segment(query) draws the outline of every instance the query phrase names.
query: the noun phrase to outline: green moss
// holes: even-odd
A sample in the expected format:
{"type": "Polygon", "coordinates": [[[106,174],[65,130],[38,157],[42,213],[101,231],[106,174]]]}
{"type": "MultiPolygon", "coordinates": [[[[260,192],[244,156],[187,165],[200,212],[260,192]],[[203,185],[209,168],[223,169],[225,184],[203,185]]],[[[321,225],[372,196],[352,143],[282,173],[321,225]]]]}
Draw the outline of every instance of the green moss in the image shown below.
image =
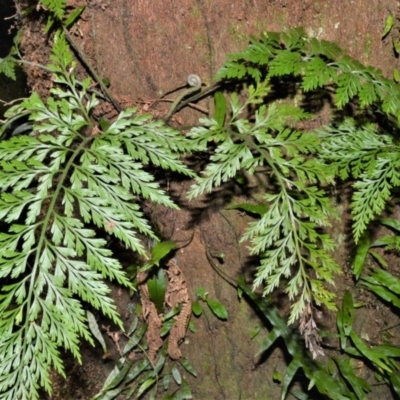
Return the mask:
{"type": "Polygon", "coordinates": [[[197,6],[193,6],[192,10],[191,11],[191,16],[195,18],[199,18],[201,14],[200,10],[197,6]]]}

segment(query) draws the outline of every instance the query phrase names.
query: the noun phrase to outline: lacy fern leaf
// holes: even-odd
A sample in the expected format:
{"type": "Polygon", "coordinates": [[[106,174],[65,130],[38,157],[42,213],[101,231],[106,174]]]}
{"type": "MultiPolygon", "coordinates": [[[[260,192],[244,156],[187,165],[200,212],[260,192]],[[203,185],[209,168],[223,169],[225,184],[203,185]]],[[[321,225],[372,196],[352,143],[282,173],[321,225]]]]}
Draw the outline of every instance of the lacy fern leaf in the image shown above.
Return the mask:
{"type": "Polygon", "coordinates": [[[191,188],[190,196],[194,197],[201,193],[210,191],[236,175],[240,170],[255,171],[260,167],[267,168],[279,190],[277,194],[265,194],[264,199],[269,208],[262,218],[249,226],[242,240],[250,240],[252,244],[251,253],[260,255],[261,261],[254,284],[256,286],[263,285],[265,294],[272,292],[284,280],[289,279],[286,291],[293,302],[289,322],[293,322],[300,317],[309,303],[313,301],[334,309],[334,294],[325,288],[320,281],[333,283],[333,275],[341,271],[328,253],[334,249],[333,241],[325,234],[319,233],[320,227],[330,226],[329,217],[334,215],[334,210],[324,192],[314,184],[332,182],[332,177],[325,164],[316,159],[306,157],[319,149],[320,145],[317,133],[302,133],[288,127],[291,123],[307,118],[308,114],[290,105],[273,102],[268,107],[261,105],[256,109],[253,122],[241,117],[243,111],[261,103],[262,98],[269,92],[269,85],[266,81],[249,88],[247,101],[240,105],[236,96],[232,95],[232,116],[228,125],[225,129],[218,127],[215,121],[203,121],[207,127],[193,129],[190,136],[197,143],[213,139],[217,146],[202,177],[196,178],[196,184],[191,188]],[[309,268],[314,269],[316,278],[309,277],[309,268]],[[217,132],[216,136],[210,136],[209,132],[217,132]]]}
{"type": "Polygon", "coordinates": [[[53,13],[57,18],[61,20],[63,18],[65,11],[66,4],[66,0],[40,0],[40,4],[41,3],[53,13]]]}
{"type": "Polygon", "coordinates": [[[70,351],[80,361],[79,343],[82,338],[93,344],[88,328],[82,300],[99,310],[122,328],[122,324],[116,308],[108,294],[110,290],[104,280],[111,279],[126,287],[133,288],[118,260],[114,258],[105,240],[96,236],[99,230],[115,237],[129,249],[144,255],[144,249],[137,232],[157,239],[136,202],[137,196],[170,207],[178,208],[158,185],[145,166],[150,164],[193,176],[192,172],[180,161],[181,154],[189,150],[189,143],[179,133],[148,116],[135,116],[135,109],[125,110],[103,133],[90,119],[91,110],[99,103],[94,96],[86,99],[89,80],[84,81],[81,89],[77,89],[76,80],[70,69],[72,58],[63,36],[56,35],[50,68],[55,72],[54,81],[62,85],[51,90],[51,95],[45,103],[35,92],[20,105],[10,109],[7,115],[10,119],[22,109],[29,114],[33,125],[32,136],[19,136],[0,142],[0,179],[2,190],[0,201],[0,217],[8,226],[8,230],[1,233],[0,277],[8,280],[0,295],[0,392],[3,399],[37,399],[39,386],[51,393],[50,368],[65,376],[58,348],[62,347],[70,351]]]}
{"type": "Polygon", "coordinates": [[[260,220],[250,225],[244,238],[252,241],[251,253],[260,255],[261,262],[254,285],[264,285],[264,292],[269,293],[286,279],[286,290],[293,302],[290,323],[302,315],[307,303],[313,301],[334,309],[333,294],[324,288],[323,283],[333,283],[333,274],[340,272],[330,255],[334,242],[325,234],[321,233],[321,227],[328,226],[334,211],[319,185],[333,184],[333,177],[356,179],[352,204],[354,238],[357,242],[371,220],[381,213],[394,187],[399,186],[398,159],[399,150],[389,133],[377,131],[376,125],[347,119],[320,132],[308,132],[295,130],[296,121],[309,117],[300,107],[286,100],[280,103],[269,100],[268,108],[264,103],[270,90],[280,90],[275,78],[295,81],[294,90],[303,95],[302,99],[306,100],[308,92],[328,87],[339,109],[353,101],[371,114],[375,110],[388,117],[389,123],[400,116],[400,86],[382,76],[382,71],[364,65],[344,53],[336,44],[307,37],[301,28],[282,33],[266,33],[259,39],[253,38],[248,48],[240,53],[233,54],[217,74],[217,78],[240,81],[255,82],[256,86],[248,86],[247,101],[240,105],[236,94],[231,94],[231,119],[223,129],[213,120],[202,120],[204,126],[193,130],[190,137],[201,146],[212,139],[216,147],[209,164],[190,192],[193,197],[227,181],[242,169],[251,173],[261,166],[265,167],[277,192],[266,194],[264,198],[270,208],[260,220]],[[243,118],[247,110],[254,110],[248,118],[243,118]],[[316,277],[309,274],[313,269],[316,277]]]}

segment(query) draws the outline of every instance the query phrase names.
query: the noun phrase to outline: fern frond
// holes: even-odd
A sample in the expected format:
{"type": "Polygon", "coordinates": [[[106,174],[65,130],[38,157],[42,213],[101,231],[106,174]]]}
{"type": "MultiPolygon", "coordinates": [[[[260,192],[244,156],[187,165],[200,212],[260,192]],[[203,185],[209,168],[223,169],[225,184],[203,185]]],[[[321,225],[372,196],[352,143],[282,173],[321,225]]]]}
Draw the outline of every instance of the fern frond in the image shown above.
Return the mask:
{"type": "Polygon", "coordinates": [[[15,62],[11,54],[4,58],[0,58],[0,74],[4,74],[7,77],[15,81],[16,79],[15,66],[16,68],[15,62]]]}
{"type": "Polygon", "coordinates": [[[392,153],[390,157],[386,158],[377,158],[374,170],[370,173],[365,172],[361,174],[360,179],[353,185],[355,189],[352,200],[353,228],[353,233],[356,244],[366,229],[368,223],[376,216],[382,212],[391,194],[391,188],[400,186],[400,174],[399,169],[400,165],[399,156],[399,151],[392,153]]]}
{"type": "Polygon", "coordinates": [[[57,18],[61,20],[63,18],[65,11],[66,4],[66,0],[40,0],[41,3],[53,13],[57,18]]]}
{"type": "Polygon", "coordinates": [[[376,167],[377,158],[384,154],[389,153],[395,150],[392,139],[389,135],[381,134],[377,134],[376,127],[372,124],[364,124],[358,127],[354,119],[346,118],[343,122],[335,126],[326,127],[319,132],[322,142],[322,150],[319,154],[325,161],[329,163],[334,170],[334,174],[344,180],[351,176],[358,179],[362,173],[372,174],[376,167]]]}
{"type": "Polygon", "coordinates": [[[322,227],[331,225],[329,218],[334,215],[333,207],[325,193],[314,185],[320,183],[332,182],[332,174],[324,163],[316,159],[308,159],[307,154],[312,154],[320,150],[320,142],[317,134],[300,132],[288,127],[294,122],[307,118],[308,114],[288,104],[273,103],[268,106],[260,105],[259,96],[253,95],[259,90],[258,86],[249,89],[248,97],[245,103],[240,105],[236,96],[232,96],[231,104],[232,116],[228,127],[224,130],[211,121],[204,123],[209,128],[195,129],[189,136],[197,142],[203,143],[212,139],[211,130],[218,130],[216,149],[203,173],[203,177],[196,178],[196,184],[191,188],[190,198],[209,191],[236,175],[242,169],[252,174],[260,166],[265,167],[280,190],[275,194],[264,194],[264,200],[268,205],[268,210],[259,221],[249,225],[243,239],[251,241],[251,253],[260,255],[261,261],[253,286],[264,285],[264,294],[272,292],[285,279],[290,280],[286,290],[292,302],[292,309],[289,322],[293,322],[300,317],[309,302],[313,301],[334,309],[334,295],[321,284],[315,283],[319,280],[333,284],[333,275],[340,272],[330,253],[334,246],[332,239],[318,230],[322,227]],[[258,104],[252,121],[240,117],[242,110],[258,104]],[[319,279],[311,278],[308,273],[309,268],[314,269],[319,279]]]}
{"type": "Polygon", "coordinates": [[[304,67],[304,64],[301,53],[295,52],[288,50],[279,50],[274,58],[269,63],[269,77],[278,76],[289,75],[293,74],[295,76],[299,75],[304,67]]]}
{"type": "Polygon", "coordinates": [[[338,78],[337,75],[337,71],[331,66],[326,63],[321,57],[315,56],[305,65],[304,71],[304,75],[302,83],[302,87],[304,91],[308,91],[316,89],[324,86],[331,83],[337,83],[338,78]]]}
{"type": "Polygon", "coordinates": [[[366,107],[377,102],[381,104],[384,112],[395,116],[399,115],[400,105],[400,87],[392,81],[384,78],[381,71],[370,67],[366,67],[356,60],[345,54],[343,50],[335,44],[324,40],[320,41],[315,38],[308,38],[302,29],[293,29],[283,33],[268,33],[257,40],[253,38],[248,48],[242,52],[230,56],[229,60],[216,75],[218,79],[241,79],[247,76],[253,78],[255,82],[260,82],[262,77],[270,77],[288,75],[301,77],[301,86],[304,92],[331,85],[335,95],[336,105],[341,108],[357,97],[362,107],[366,107]]]}
{"type": "MultiPolygon", "coordinates": [[[[116,308],[109,296],[110,289],[104,280],[111,279],[126,287],[133,288],[119,262],[107,247],[107,242],[97,236],[99,230],[115,237],[130,250],[144,254],[144,248],[137,232],[157,239],[140,209],[138,197],[170,207],[177,208],[146,168],[151,165],[194,176],[179,158],[195,147],[178,132],[147,116],[134,116],[134,109],[123,112],[105,132],[99,132],[89,115],[98,102],[93,96],[87,100],[85,90],[91,82],[85,79],[81,89],[76,88],[76,79],[70,69],[72,58],[63,36],[57,33],[52,58],[55,81],[65,86],[51,89],[51,95],[45,102],[35,93],[7,113],[25,112],[33,123],[32,136],[21,136],[0,142],[0,181],[3,185],[0,200],[0,217],[8,226],[8,231],[0,233],[0,278],[8,278],[8,285],[4,285],[0,293],[0,392],[3,399],[38,398],[39,387],[51,392],[49,372],[51,367],[64,376],[63,366],[59,351],[60,346],[67,349],[80,361],[80,342],[82,338],[93,344],[83,307],[82,301],[99,310],[122,328],[122,323],[116,308]]],[[[59,2],[51,4],[59,13],[64,3],[59,2]]]]}

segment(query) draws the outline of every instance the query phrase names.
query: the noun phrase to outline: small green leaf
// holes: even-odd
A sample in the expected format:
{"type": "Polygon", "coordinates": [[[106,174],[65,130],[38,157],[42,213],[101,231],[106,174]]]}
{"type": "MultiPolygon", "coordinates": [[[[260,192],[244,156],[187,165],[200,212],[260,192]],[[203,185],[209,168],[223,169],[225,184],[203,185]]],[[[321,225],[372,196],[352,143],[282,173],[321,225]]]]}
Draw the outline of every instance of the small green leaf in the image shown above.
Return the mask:
{"type": "Polygon", "coordinates": [[[371,277],[375,283],[379,284],[387,290],[389,290],[395,293],[400,296],[400,279],[393,275],[388,272],[378,268],[373,268],[371,272],[371,277]]]}
{"type": "Polygon", "coordinates": [[[374,293],[381,298],[386,301],[392,303],[395,307],[400,308],[400,297],[394,293],[390,290],[386,288],[386,285],[380,285],[375,278],[368,277],[364,277],[361,282],[362,286],[374,293]]]}
{"type": "Polygon", "coordinates": [[[280,372],[276,370],[274,370],[273,375],[273,381],[279,383],[283,382],[282,381],[282,376],[280,372]]]}
{"type": "Polygon", "coordinates": [[[163,337],[168,334],[168,333],[172,327],[174,325],[175,321],[174,319],[169,319],[164,322],[163,323],[160,332],[160,336],[163,337]]]}
{"type": "Polygon", "coordinates": [[[197,301],[194,301],[192,305],[192,310],[193,314],[197,317],[201,316],[201,315],[203,311],[201,304],[197,301]]]}
{"type": "Polygon", "coordinates": [[[386,360],[386,356],[379,351],[379,347],[375,348],[370,348],[358,337],[354,331],[350,332],[350,337],[356,348],[362,355],[377,366],[390,373],[392,372],[392,368],[387,365],[386,360]]]}
{"type": "Polygon", "coordinates": [[[182,400],[189,400],[193,399],[193,396],[190,388],[187,382],[183,379],[182,382],[182,386],[181,390],[182,396],[182,400]]]}
{"type": "MultiPolygon", "coordinates": [[[[396,56],[398,56],[400,53],[400,42],[396,39],[393,37],[392,39],[393,49],[396,56]]],[[[394,68],[394,78],[395,82],[399,82],[399,73],[397,69],[398,68],[394,68]]]]}
{"type": "Polygon", "coordinates": [[[44,33],[47,34],[49,33],[55,22],[55,21],[54,17],[50,14],[48,17],[44,30],[44,33]]]}
{"type": "Polygon", "coordinates": [[[261,345],[260,349],[259,350],[256,355],[257,356],[258,356],[268,350],[273,343],[280,337],[282,333],[279,329],[275,328],[268,334],[268,335],[261,345]]]}
{"type": "Polygon", "coordinates": [[[102,347],[104,355],[105,354],[107,353],[107,347],[104,339],[103,336],[100,331],[99,327],[95,318],[93,314],[89,311],[86,312],[86,313],[90,330],[95,338],[96,338],[102,347]]]}
{"type": "Polygon", "coordinates": [[[228,313],[226,308],[220,302],[210,299],[206,299],[206,301],[209,307],[214,314],[219,318],[223,320],[227,320],[228,318],[228,313]]]}
{"type": "Polygon", "coordinates": [[[398,372],[396,371],[395,371],[390,374],[390,379],[391,385],[396,394],[400,397],[400,377],[398,372]]]}
{"type": "Polygon", "coordinates": [[[179,314],[182,308],[182,306],[183,305],[179,304],[176,306],[163,316],[162,320],[165,321],[172,319],[175,315],[179,314]]]}
{"type": "Polygon", "coordinates": [[[181,385],[182,381],[181,375],[178,369],[175,364],[174,364],[171,370],[172,375],[175,381],[178,385],[181,385]]]}
{"type": "Polygon", "coordinates": [[[347,337],[348,337],[351,331],[354,317],[354,309],[353,300],[351,294],[347,291],[346,291],[343,298],[342,308],[339,309],[337,313],[337,324],[339,332],[341,348],[344,349],[346,348],[347,337]]]}
{"type": "Polygon", "coordinates": [[[382,35],[382,39],[383,39],[389,34],[391,30],[394,25],[395,19],[394,15],[391,12],[386,19],[385,24],[385,26],[382,35]]]}
{"type": "Polygon", "coordinates": [[[240,173],[238,173],[232,178],[240,185],[244,185],[246,181],[246,179],[244,175],[239,172],[240,173]]]}
{"type": "Polygon", "coordinates": [[[285,376],[283,382],[282,390],[281,395],[281,399],[285,399],[289,386],[293,379],[298,369],[302,367],[302,362],[298,355],[296,355],[292,360],[286,370],[285,376]]]}
{"type": "Polygon", "coordinates": [[[400,81],[400,74],[398,69],[397,68],[393,68],[393,80],[397,83],[399,83],[400,81]]]}
{"type": "Polygon", "coordinates": [[[149,394],[149,400],[156,400],[157,389],[158,388],[154,387],[149,394]]]}
{"type": "Polygon", "coordinates": [[[152,256],[150,260],[141,268],[140,267],[140,271],[145,271],[156,265],[158,266],[160,261],[173,250],[176,248],[176,243],[171,241],[163,241],[165,242],[160,242],[155,244],[152,249],[152,256]]]}
{"type": "Polygon", "coordinates": [[[308,394],[302,391],[294,389],[291,389],[290,392],[290,394],[294,396],[297,400],[310,400],[310,399],[308,394]]]}
{"type": "Polygon", "coordinates": [[[100,128],[103,132],[107,131],[107,130],[110,126],[110,122],[102,118],[100,120],[99,118],[98,124],[100,128]]]}
{"type": "Polygon", "coordinates": [[[110,85],[110,79],[106,77],[104,78],[102,78],[102,83],[103,81],[104,86],[108,88],[110,85]]]}
{"type": "Polygon", "coordinates": [[[201,299],[204,300],[205,300],[208,294],[206,291],[203,287],[198,287],[200,288],[197,288],[196,292],[196,296],[201,299]]]}
{"type": "Polygon", "coordinates": [[[164,344],[164,346],[158,355],[158,359],[157,363],[154,368],[153,372],[153,376],[157,377],[164,367],[166,363],[167,353],[166,347],[164,344]]]}
{"type": "MultiPolygon", "coordinates": [[[[369,253],[382,267],[386,268],[388,267],[388,263],[386,261],[381,255],[374,251],[373,250],[369,250],[369,253]]],[[[371,246],[373,246],[372,244],[371,246]]]]}
{"type": "Polygon", "coordinates": [[[261,216],[263,216],[268,210],[268,209],[267,205],[262,203],[258,204],[246,203],[242,203],[238,204],[233,204],[227,207],[227,209],[240,209],[247,212],[261,216]]]}
{"type": "Polygon", "coordinates": [[[356,279],[358,279],[362,273],[366,258],[368,251],[370,247],[370,239],[368,231],[361,236],[357,245],[356,252],[353,263],[353,275],[354,273],[356,279]]]}
{"type": "Polygon", "coordinates": [[[193,333],[197,333],[198,332],[194,323],[191,319],[189,322],[189,327],[188,325],[189,330],[193,333]]]}
{"type": "Polygon", "coordinates": [[[365,392],[369,392],[370,388],[365,380],[357,376],[354,372],[354,368],[351,366],[349,357],[344,358],[333,358],[336,363],[342,376],[348,383],[356,394],[358,399],[362,400],[360,399],[366,400],[365,392]]]}
{"type": "Polygon", "coordinates": [[[136,398],[140,398],[141,395],[152,386],[154,385],[154,383],[158,380],[155,378],[149,378],[141,385],[136,396],[136,398]]]}
{"type": "MultiPolygon", "coordinates": [[[[103,386],[102,392],[108,394],[110,390],[116,388],[123,380],[126,376],[132,366],[132,362],[126,362],[125,358],[121,358],[118,362],[107,378],[103,386]]],[[[103,399],[103,397],[100,398],[103,399]]]]}
{"type": "Polygon", "coordinates": [[[163,380],[163,387],[165,391],[167,391],[169,387],[170,381],[170,374],[168,373],[164,375],[163,380]]]}
{"type": "Polygon", "coordinates": [[[346,291],[344,295],[343,302],[343,314],[342,319],[343,325],[343,329],[346,336],[349,336],[352,329],[352,325],[354,320],[354,311],[353,298],[350,292],[346,291]]]}
{"type": "Polygon", "coordinates": [[[85,10],[86,6],[82,6],[75,8],[64,21],[64,26],[67,28],[71,26],[77,20],[84,10],[85,10]]]}
{"type": "Polygon", "coordinates": [[[145,371],[150,368],[153,369],[148,358],[143,358],[134,368],[130,370],[126,377],[125,382],[127,384],[128,384],[135,379],[144,371],[145,371]]]}
{"type": "Polygon", "coordinates": [[[146,281],[149,294],[149,299],[153,302],[156,307],[158,314],[162,313],[164,309],[164,304],[166,289],[166,279],[164,270],[160,267],[157,272],[153,276],[146,281]]]}
{"type": "Polygon", "coordinates": [[[215,109],[214,118],[217,122],[219,126],[223,127],[224,125],[226,114],[226,99],[223,93],[219,91],[216,91],[214,95],[215,109]]]}
{"type": "Polygon", "coordinates": [[[147,329],[147,325],[144,324],[138,329],[134,335],[130,337],[123,350],[123,354],[125,355],[138,345],[143,336],[147,329]]]}
{"type": "Polygon", "coordinates": [[[380,223],[399,232],[400,234],[400,221],[394,218],[382,218],[381,220],[380,218],[380,223]]]}
{"type": "Polygon", "coordinates": [[[119,394],[124,390],[124,386],[114,389],[108,390],[104,393],[102,393],[92,398],[91,400],[112,400],[116,399],[119,394]]]}
{"type": "Polygon", "coordinates": [[[180,363],[186,371],[187,371],[192,375],[195,377],[197,377],[197,374],[193,367],[190,363],[186,358],[183,358],[179,360],[180,363]]]}
{"type": "Polygon", "coordinates": [[[138,325],[138,322],[139,320],[137,316],[133,316],[133,320],[131,326],[130,326],[128,331],[126,332],[128,336],[131,336],[134,332],[136,329],[138,325]]]}

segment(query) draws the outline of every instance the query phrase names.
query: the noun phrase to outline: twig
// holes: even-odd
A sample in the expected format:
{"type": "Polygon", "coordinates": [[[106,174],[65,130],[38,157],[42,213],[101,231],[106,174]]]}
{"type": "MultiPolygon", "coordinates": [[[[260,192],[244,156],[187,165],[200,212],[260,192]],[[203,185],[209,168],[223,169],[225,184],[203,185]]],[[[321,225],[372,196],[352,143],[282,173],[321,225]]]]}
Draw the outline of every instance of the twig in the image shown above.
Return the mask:
{"type": "Polygon", "coordinates": [[[78,56],[82,62],[89,71],[93,78],[100,86],[104,94],[113,105],[118,112],[122,112],[123,108],[114,98],[109,91],[97,73],[91,65],[71,36],[66,28],[63,25],[63,29],[67,40],[78,56]]]}

